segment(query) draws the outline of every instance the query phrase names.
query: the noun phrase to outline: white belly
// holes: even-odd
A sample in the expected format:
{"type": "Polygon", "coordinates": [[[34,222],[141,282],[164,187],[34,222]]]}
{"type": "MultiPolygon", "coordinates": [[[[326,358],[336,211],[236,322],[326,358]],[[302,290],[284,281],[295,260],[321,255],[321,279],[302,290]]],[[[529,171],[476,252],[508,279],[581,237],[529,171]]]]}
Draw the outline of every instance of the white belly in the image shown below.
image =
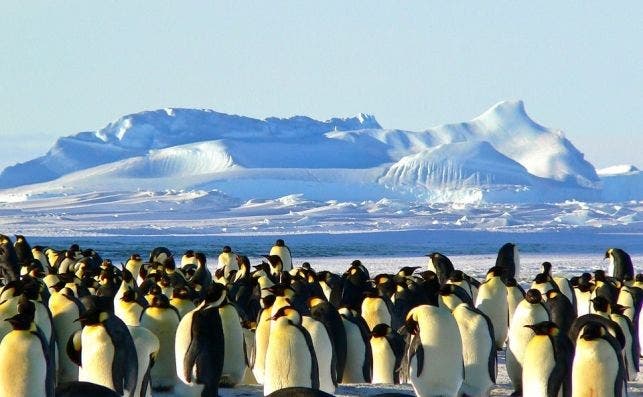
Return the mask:
{"type": "Polygon", "coordinates": [[[13,331],[4,338],[0,344],[0,396],[41,397],[45,395],[46,363],[40,340],[28,331],[13,331]]]}
{"type": "Polygon", "coordinates": [[[591,341],[586,341],[580,338],[577,342],[576,350],[572,368],[572,397],[608,396],[613,395],[614,387],[614,382],[618,369],[617,359],[614,351],[606,340],[599,339],[591,341]]]}
{"type": "Polygon", "coordinates": [[[548,336],[534,336],[528,344],[523,357],[522,383],[523,387],[523,397],[532,397],[547,396],[547,391],[548,379],[555,366],[554,355],[552,346],[548,336]]]}
{"type": "Polygon", "coordinates": [[[82,366],[79,371],[79,380],[99,384],[114,390],[112,374],[112,365],[114,353],[114,348],[111,339],[102,325],[96,325],[92,326],[84,326],[81,337],[82,355],[82,366]]]}
{"type": "Polygon", "coordinates": [[[271,327],[271,337],[266,354],[265,363],[264,395],[267,395],[276,390],[288,387],[311,387],[311,356],[305,339],[298,328],[285,324],[278,324],[286,321],[287,319],[283,317],[271,327]]]}
{"type": "Polygon", "coordinates": [[[179,319],[176,313],[171,309],[148,308],[143,315],[140,324],[154,333],[160,341],[160,349],[155,364],[151,369],[152,385],[155,387],[170,387],[175,385],[176,380],[175,340],[179,319]]]}

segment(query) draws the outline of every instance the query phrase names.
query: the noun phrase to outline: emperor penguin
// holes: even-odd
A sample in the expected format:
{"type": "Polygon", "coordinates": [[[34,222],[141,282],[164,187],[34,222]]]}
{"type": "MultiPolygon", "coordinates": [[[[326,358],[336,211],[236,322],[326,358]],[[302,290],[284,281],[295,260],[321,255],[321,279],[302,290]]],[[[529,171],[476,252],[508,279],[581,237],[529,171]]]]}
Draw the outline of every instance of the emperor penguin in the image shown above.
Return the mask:
{"type": "Polygon", "coordinates": [[[46,336],[36,326],[34,322],[35,307],[33,302],[27,300],[20,303],[18,307],[18,314],[6,320],[11,324],[12,330],[0,341],[0,396],[22,396],[26,397],[37,396],[53,397],[55,384],[55,369],[54,358],[50,356],[50,350],[46,336]]]}
{"type": "Polygon", "coordinates": [[[625,307],[617,304],[613,306],[610,316],[611,320],[618,324],[623,332],[625,339],[625,345],[623,348],[623,355],[627,373],[627,379],[630,381],[635,381],[639,370],[639,365],[640,347],[637,334],[632,322],[628,317],[624,315],[625,307]]]}
{"type": "Polygon", "coordinates": [[[591,281],[591,275],[588,273],[584,273],[579,277],[577,278],[574,287],[574,292],[577,304],[576,305],[577,313],[578,317],[591,313],[591,306],[592,292],[594,285],[591,281]]]}
{"type": "Polygon", "coordinates": [[[626,395],[626,369],[620,352],[621,348],[619,344],[603,325],[589,321],[582,329],[576,343],[572,369],[572,397],[597,396],[611,396],[620,397],[626,395]]]}
{"type": "Polygon", "coordinates": [[[151,370],[159,351],[160,345],[159,340],[153,332],[142,326],[134,326],[128,325],[127,327],[132,337],[136,349],[138,366],[139,370],[136,386],[133,396],[147,397],[151,397],[151,370]]]}
{"type": "MultiPolygon", "coordinates": [[[[52,316],[57,344],[60,348],[64,347],[69,339],[75,332],[80,331],[81,327],[79,323],[75,320],[81,316],[85,310],[83,305],[75,296],[71,289],[64,287],[64,283],[59,283],[61,288],[52,293],[48,303],[52,316]]],[[[57,379],[59,383],[74,381],[78,380],[78,366],[65,354],[60,354],[57,372],[57,379]]]]}
{"type": "Polygon", "coordinates": [[[20,275],[20,264],[15,249],[11,240],[8,236],[0,234],[0,277],[4,278],[5,282],[9,282],[18,280],[20,275]]]}
{"type": "Polygon", "coordinates": [[[334,394],[338,383],[337,376],[337,358],[336,349],[333,343],[330,335],[330,331],[325,324],[318,320],[309,316],[302,316],[301,324],[305,330],[309,333],[311,342],[316,356],[318,367],[319,389],[327,393],[334,394]]]}
{"type": "Polygon", "coordinates": [[[366,292],[361,305],[361,314],[364,319],[371,330],[377,325],[383,323],[392,326],[392,315],[391,313],[392,305],[389,299],[384,296],[381,296],[376,288],[372,288],[366,292]]]}
{"type": "Polygon", "coordinates": [[[19,264],[23,264],[31,262],[34,258],[31,246],[23,235],[15,235],[16,241],[14,242],[14,246],[19,264]]]}
{"type": "Polygon", "coordinates": [[[35,260],[38,260],[45,269],[51,266],[45,253],[45,249],[43,246],[37,245],[32,247],[31,252],[32,250],[32,255],[35,260]]]}
{"type": "Polygon", "coordinates": [[[464,291],[468,294],[472,301],[475,301],[477,294],[477,288],[473,285],[471,281],[466,279],[464,273],[460,270],[454,270],[451,275],[447,281],[448,284],[452,284],[460,287],[464,289],[464,291]]]}
{"type": "Polygon", "coordinates": [[[195,254],[193,250],[186,250],[181,259],[180,267],[183,269],[187,266],[196,265],[196,259],[194,254],[195,254]]]}
{"type": "Polygon", "coordinates": [[[144,309],[148,306],[146,300],[144,307],[141,303],[141,299],[137,299],[137,294],[134,289],[129,289],[124,292],[119,300],[114,302],[114,314],[122,320],[126,325],[135,326],[140,324],[140,319],[144,309]]]}
{"type": "Polygon", "coordinates": [[[147,328],[155,334],[159,340],[160,348],[155,363],[151,371],[151,383],[153,391],[168,391],[173,389],[176,382],[175,342],[176,334],[180,319],[179,315],[176,309],[169,304],[169,299],[163,294],[155,295],[150,305],[142,312],[140,320],[140,325],[147,328]]]}
{"type": "Polygon", "coordinates": [[[265,359],[269,341],[271,327],[272,307],[276,299],[276,295],[269,295],[264,298],[261,301],[262,308],[259,313],[255,333],[255,356],[252,368],[253,375],[258,383],[263,385],[265,372],[265,359]]]}
{"type": "Polygon", "coordinates": [[[235,270],[239,270],[235,254],[232,250],[230,246],[224,246],[221,252],[218,257],[217,266],[217,270],[223,269],[223,277],[227,279],[231,271],[235,270]]]}
{"type": "Polygon", "coordinates": [[[218,306],[224,338],[224,360],[220,383],[220,387],[233,387],[241,382],[243,379],[246,366],[244,350],[244,335],[240,317],[236,307],[227,299],[227,291],[224,286],[217,284],[212,287],[224,297],[218,306]]]}
{"type": "Polygon", "coordinates": [[[528,343],[524,352],[522,377],[523,391],[522,397],[559,396],[567,397],[571,396],[571,373],[574,354],[574,346],[565,333],[562,332],[555,322],[544,321],[524,326],[530,328],[535,334],[528,343]]]}
{"type": "Polygon", "coordinates": [[[386,324],[377,324],[371,331],[370,345],[373,359],[372,377],[371,382],[374,384],[398,384],[401,382],[400,375],[400,371],[405,352],[405,343],[403,337],[386,324]]]}
{"type": "Polygon", "coordinates": [[[336,379],[338,383],[342,382],[346,362],[347,350],[347,338],[343,320],[337,309],[328,302],[321,298],[315,296],[308,299],[308,305],[310,309],[310,316],[314,319],[320,321],[326,328],[328,332],[336,358],[336,379]]]}
{"type": "Polygon", "coordinates": [[[514,313],[516,308],[520,302],[524,299],[525,294],[524,290],[517,282],[515,278],[509,278],[506,283],[507,293],[507,299],[509,314],[508,320],[510,325],[514,313]]]}
{"type": "Polygon", "coordinates": [[[171,252],[168,248],[161,246],[162,247],[157,247],[152,250],[150,254],[148,262],[152,263],[156,262],[157,263],[162,263],[167,259],[172,257],[173,256],[171,252]]]}
{"type": "Polygon", "coordinates": [[[310,334],[303,328],[301,315],[291,305],[279,309],[275,315],[271,317],[271,336],[266,354],[265,363],[264,395],[268,395],[274,391],[288,387],[305,387],[319,390],[319,369],[316,354],[310,334]]]}
{"type": "Polygon", "coordinates": [[[493,325],[495,345],[497,349],[501,349],[503,346],[507,337],[508,327],[508,313],[507,288],[504,283],[502,277],[504,273],[503,269],[499,267],[493,267],[488,271],[486,281],[481,284],[476,301],[475,306],[490,318],[493,325]]]}
{"type": "Polygon", "coordinates": [[[135,279],[137,279],[140,273],[140,271],[143,265],[143,261],[142,257],[138,254],[134,252],[128,259],[125,264],[125,269],[127,269],[133,277],[135,279]]]}
{"type": "Polygon", "coordinates": [[[464,377],[463,352],[462,341],[457,323],[452,313],[445,309],[431,305],[420,305],[410,311],[406,320],[406,328],[412,334],[408,349],[408,371],[410,381],[417,396],[421,397],[438,396],[456,396],[463,383],[464,377]]]}
{"type": "Polygon", "coordinates": [[[454,270],[454,266],[448,257],[438,252],[434,252],[427,255],[430,259],[428,266],[428,270],[435,272],[441,285],[445,283],[451,274],[454,270]]]}
{"type": "Polygon", "coordinates": [[[196,306],[190,298],[190,292],[186,286],[182,287],[174,288],[170,302],[171,305],[176,308],[181,318],[186,314],[192,310],[196,308],[196,306]]]}
{"type": "Polygon", "coordinates": [[[523,361],[524,353],[528,343],[535,334],[533,330],[524,326],[535,324],[544,321],[550,321],[549,313],[542,301],[542,297],[539,291],[535,289],[530,289],[525,293],[525,298],[518,306],[515,311],[510,325],[509,330],[506,354],[506,366],[509,377],[516,393],[523,391],[522,384],[523,361]]]}
{"type": "Polygon", "coordinates": [[[78,381],[85,381],[102,385],[111,389],[122,395],[132,396],[136,388],[138,373],[138,362],[135,345],[127,327],[120,319],[107,311],[109,304],[105,299],[94,298],[94,305],[78,318],[83,326],[82,330],[75,333],[71,336],[67,344],[67,353],[74,362],[80,366],[78,381]]]}
{"type": "Polygon", "coordinates": [[[338,310],[341,316],[346,336],[346,361],[342,378],[342,383],[371,383],[372,359],[372,351],[369,339],[369,331],[367,325],[361,316],[355,311],[345,307],[338,310]]]}
{"type": "Polygon", "coordinates": [[[214,285],[209,285],[204,292],[204,299],[197,308],[189,312],[182,318],[176,331],[175,354],[177,374],[182,383],[176,387],[181,390],[180,395],[185,396],[217,396],[224,363],[224,336],[221,318],[219,312],[219,306],[225,298],[223,291],[214,285]]]}
{"type": "Polygon", "coordinates": [[[496,383],[497,369],[497,357],[492,322],[486,315],[479,310],[466,303],[461,303],[451,310],[458,326],[462,342],[462,354],[464,366],[464,378],[460,391],[461,395],[472,396],[489,396],[490,388],[496,383]]]}
{"type": "Polygon", "coordinates": [[[605,254],[605,259],[609,259],[608,275],[622,282],[628,276],[631,280],[634,276],[634,271],[632,261],[630,255],[622,249],[616,248],[609,248],[605,254]]]}
{"type": "Polygon", "coordinates": [[[551,321],[557,325],[561,333],[567,335],[571,327],[571,325],[578,315],[573,305],[566,296],[559,290],[553,289],[546,292],[546,299],[545,304],[550,314],[551,321]]]}
{"type": "Polygon", "coordinates": [[[270,250],[269,255],[278,255],[281,259],[283,266],[282,270],[288,272],[293,268],[291,252],[289,248],[285,243],[283,239],[278,239],[270,250]]]}
{"type": "Polygon", "coordinates": [[[518,278],[520,274],[520,257],[518,247],[515,243],[506,243],[499,249],[497,257],[495,266],[504,269],[503,280],[507,280],[509,278],[518,278]]]}

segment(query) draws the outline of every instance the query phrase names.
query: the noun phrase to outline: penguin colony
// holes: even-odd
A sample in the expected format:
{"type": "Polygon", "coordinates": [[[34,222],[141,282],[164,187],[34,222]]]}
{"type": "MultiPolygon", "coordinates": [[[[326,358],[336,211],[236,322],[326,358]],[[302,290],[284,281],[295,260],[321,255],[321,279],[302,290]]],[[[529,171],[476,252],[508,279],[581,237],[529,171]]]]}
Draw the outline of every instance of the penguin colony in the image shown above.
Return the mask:
{"type": "Polygon", "coordinates": [[[209,272],[204,253],[187,251],[178,259],[165,246],[154,249],[146,260],[134,253],[120,268],[91,249],[82,249],[76,244],[63,251],[37,246],[31,247],[23,235],[11,238],[0,234],[0,355],[0,396],[94,396],[151,396],[153,390],[183,396],[218,396],[219,388],[248,383],[262,384],[265,396],[333,396],[339,383],[411,383],[417,396],[488,396],[496,380],[498,351],[506,349],[506,367],[516,396],[626,396],[628,380],[635,380],[639,369],[643,274],[634,275],[632,261],[625,251],[611,247],[604,256],[610,261],[608,273],[599,270],[569,279],[552,274],[552,265],[546,261],[526,292],[517,282],[520,266],[517,246],[509,243],[500,248],[497,261],[481,282],[457,269],[445,254],[429,253],[428,270],[418,271],[419,267],[405,267],[393,274],[372,275],[358,259],[341,275],[313,269],[309,263],[294,267],[290,250],[280,238],[262,263],[252,267],[248,258],[225,246],[217,259],[216,272],[209,272]]]}

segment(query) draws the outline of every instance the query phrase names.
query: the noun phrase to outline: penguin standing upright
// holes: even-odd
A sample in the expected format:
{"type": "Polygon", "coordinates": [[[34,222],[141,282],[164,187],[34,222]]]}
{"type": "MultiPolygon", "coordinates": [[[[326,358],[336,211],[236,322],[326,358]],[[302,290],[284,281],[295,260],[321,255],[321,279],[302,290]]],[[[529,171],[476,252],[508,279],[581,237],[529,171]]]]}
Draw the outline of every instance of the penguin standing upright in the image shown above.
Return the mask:
{"type": "Polygon", "coordinates": [[[300,314],[290,305],[279,309],[271,319],[271,336],[266,354],[265,362],[264,395],[268,395],[274,391],[288,387],[305,387],[319,390],[319,369],[316,355],[310,335],[301,325],[302,319],[300,314]]]}
{"type": "Polygon", "coordinates": [[[217,259],[217,271],[222,270],[224,278],[228,278],[231,271],[235,270],[239,270],[235,255],[230,246],[224,246],[222,250],[217,259]]]}
{"type": "Polygon", "coordinates": [[[25,264],[31,262],[34,258],[31,247],[23,235],[15,235],[16,239],[14,246],[19,264],[25,264]]]}
{"type": "Polygon", "coordinates": [[[528,343],[535,334],[533,330],[524,326],[535,324],[544,321],[550,321],[549,314],[545,306],[542,302],[542,297],[539,291],[535,289],[531,289],[526,292],[524,300],[519,304],[514,313],[509,330],[506,354],[506,366],[509,377],[516,393],[522,392],[522,383],[523,361],[524,353],[528,343]]]}
{"type": "Polygon", "coordinates": [[[228,301],[227,296],[227,290],[221,285],[216,285],[212,287],[217,289],[224,298],[218,306],[219,313],[221,320],[224,339],[224,363],[220,380],[220,387],[233,387],[242,381],[246,367],[244,349],[244,337],[239,314],[235,306],[228,301]]]}
{"type": "Polygon", "coordinates": [[[462,385],[464,378],[462,341],[456,320],[448,310],[432,305],[420,305],[410,311],[406,320],[406,326],[412,336],[408,349],[409,379],[417,396],[423,397],[434,396],[456,396],[462,385]]]}
{"type": "Polygon", "coordinates": [[[218,390],[224,362],[224,338],[223,329],[218,307],[224,299],[223,291],[212,284],[204,292],[204,301],[195,309],[186,314],[181,320],[176,331],[175,351],[176,369],[183,391],[180,395],[189,395],[205,397],[218,395],[218,390]]]}
{"type": "Polygon", "coordinates": [[[344,323],[337,309],[328,302],[318,297],[309,298],[308,304],[310,308],[310,316],[324,324],[328,331],[336,357],[336,376],[337,382],[342,382],[346,362],[347,350],[347,338],[346,331],[344,327],[344,323]]]}
{"type": "Polygon", "coordinates": [[[551,321],[557,325],[561,333],[567,335],[573,322],[577,317],[575,308],[574,307],[567,297],[558,290],[551,289],[545,294],[547,298],[545,304],[550,314],[551,321]]]}
{"type": "Polygon", "coordinates": [[[54,358],[49,355],[50,349],[46,337],[36,326],[34,322],[35,307],[32,301],[23,301],[18,306],[18,314],[6,320],[11,324],[13,330],[6,335],[0,343],[0,396],[17,396],[22,397],[41,396],[54,397],[55,373],[54,358]]]}
{"type": "Polygon", "coordinates": [[[462,353],[464,365],[464,379],[460,391],[461,395],[474,396],[487,396],[492,386],[496,383],[497,369],[497,359],[492,321],[479,310],[463,302],[455,307],[452,313],[458,326],[462,340],[462,353]]]}
{"type": "MultiPolygon", "coordinates": [[[[81,316],[84,312],[84,307],[69,288],[62,288],[64,283],[59,284],[60,289],[52,294],[48,303],[52,316],[56,339],[58,345],[61,349],[65,346],[71,335],[80,330],[82,326],[75,320],[81,316]]],[[[78,379],[79,370],[77,365],[71,361],[67,354],[60,354],[57,374],[59,383],[74,381],[78,379]]]]}
{"type": "Polygon", "coordinates": [[[177,381],[176,376],[175,353],[175,340],[177,329],[180,319],[179,315],[176,309],[169,304],[169,300],[164,294],[160,294],[153,297],[152,304],[142,312],[140,320],[140,325],[147,328],[155,334],[159,340],[160,344],[159,352],[154,366],[151,372],[152,381],[151,383],[153,391],[165,391],[172,390],[177,381]]]}
{"type": "Polygon", "coordinates": [[[319,390],[333,394],[337,386],[337,356],[335,346],[333,345],[329,330],[322,322],[309,316],[302,316],[302,326],[309,333],[311,342],[314,350],[318,365],[319,390]]]}
{"type": "Polygon", "coordinates": [[[342,383],[371,383],[372,351],[369,339],[369,332],[368,327],[363,318],[354,311],[347,308],[340,308],[339,312],[341,316],[346,336],[346,361],[342,378],[342,383]]]}
{"type": "Polygon", "coordinates": [[[80,366],[79,375],[79,380],[99,384],[114,390],[119,394],[131,396],[135,389],[138,375],[138,362],[135,345],[127,327],[119,318],[108,312],[111,299],[93,297],[93,306],[78,318],[84,328],[71,336],[67,344],[67,352],[71,359],[80,366]]]}
{"type": "Polygon", "coordinates": [[[128,329],[132,337],[136,349],[138,368],[139,368],[136,387],[133,396],[142,397],[151,397],[151,392],[152,388],[150,383],[151,379],[151,370],[159,351],[160,345],[159,340],[153,332],[142,326],[135,326],[127,325],[128,329]]]}
{"type": "Polygon", "coordinates": [[[583,326],[576,343],[572,369],[572,397],[597,396],[609,396],[620,397],[626,395],[626,370],[622,357],[620,344],[607,330],[602,324],[591,321],[583,326]]]}
{"type": "Polygon", "coordinates": [[[441,285],[445,283],[450,276],[454,269],[453,265],[449,258],[442,254],[438,252],[433,252],[433,253],[426,255],[430,258],[429,269],[427,269],[435,272],[441,285]]]}
{"type": "Polygon", "coordinates": [[[377,324],[371,331],[371,335],[370,344],[373,358],[372,379],[372,384],[398,384],[401,382],[400,375],[400,371],[404,356],[405,343],[403,338],[387,324],[377,324]]]}
{"type": "Polygon", "coordinates": [[[623,347],[623,354],[624,362],[628,376],[628,380],[632,381],[636,380],[637,374],[639,370],[639,365],[640,347],[637,334],[632,322],[628,317],[624,315],[625,307],[620,305],[614,305],[610,316],[611,320],[618,324],[623,332],[625,339],[625,344],[623,347]]]}
{"type": "Polygon", "coordinates": [[[632,261],[630,255],[623,250],[618,248],[609,248],[605,254],[605,259],[609,259],[610,261],[608,269],[608,275],[622,282],[625,278],[634,279],[634,271],[632,261]]]}
{"type": "Polygon", "coordinates": [[[495,266],[504,269],[503,280],[506,280],[510,278],[518,278],[520,273],[520,258],[517,244],[510,243],[506,243],[499,249],[497,257],[495,266]]]}
{"type": "Polygon", "coordinates": [[[371,330],[377,325],[383,323],[392,326],[392,316],[391,312],[392,306],[389,299],[384,296],[381,296],[376,288],[373,288],[366,292],[361,305],[361,314],[364,319],[371,330]]]}
{"type": "Polygon", "coordinates": [[[20,266],[15,249],[9,237],[5,235],[0,234],[0,277],[5,278],[5,284],[12,281],[18,280],[20,275],[20,266]]]}
{"type": "Polygon", "coordinates": [[[291,252],[289,248],[285,243],[283,239],[278,239],[270,250],[269,255],[278,255],[281,259],[283,266],[282,270],[288,272],[293,268],[292,257],[291,252]]]}
{"type": "Polygon", "coordinates": [[[508,314],[507,289],[502,279],[503,269],[498,267],[492,267],[487,274],[487,280],[481,284],[478,293],[475,306],[490,318],[493,325],[496,348],[500,350],[503,346],[507,337],[508,327],[508,314]]]}
{"type": "Polygon", "coordinates": [[[534,324],[525,325],[525,327],[530,328],[535,334],[528,343],[524,351],[522,377],[523,397],[552,396],[558,396],[567,397],[571,396],[571,371],[574,354],[574,348],[566,333],[561,332],[560,328],[553,321],[545,321],[534,324]]]}

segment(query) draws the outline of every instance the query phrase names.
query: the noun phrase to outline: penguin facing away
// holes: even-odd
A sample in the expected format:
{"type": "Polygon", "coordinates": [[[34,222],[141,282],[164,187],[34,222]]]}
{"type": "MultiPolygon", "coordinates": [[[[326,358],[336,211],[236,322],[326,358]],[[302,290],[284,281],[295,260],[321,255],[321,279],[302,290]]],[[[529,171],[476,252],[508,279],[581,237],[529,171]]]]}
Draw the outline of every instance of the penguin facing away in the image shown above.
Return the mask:
{"type": "Polygon", "coordinates": [[[497,257],[495,266],[503,269],[504,271],[503,280],[507,280],[509,278],[518,278],[520,274],[520,258],[517,244],[510,243],[506,243],[499,249],[497,257]]]}

